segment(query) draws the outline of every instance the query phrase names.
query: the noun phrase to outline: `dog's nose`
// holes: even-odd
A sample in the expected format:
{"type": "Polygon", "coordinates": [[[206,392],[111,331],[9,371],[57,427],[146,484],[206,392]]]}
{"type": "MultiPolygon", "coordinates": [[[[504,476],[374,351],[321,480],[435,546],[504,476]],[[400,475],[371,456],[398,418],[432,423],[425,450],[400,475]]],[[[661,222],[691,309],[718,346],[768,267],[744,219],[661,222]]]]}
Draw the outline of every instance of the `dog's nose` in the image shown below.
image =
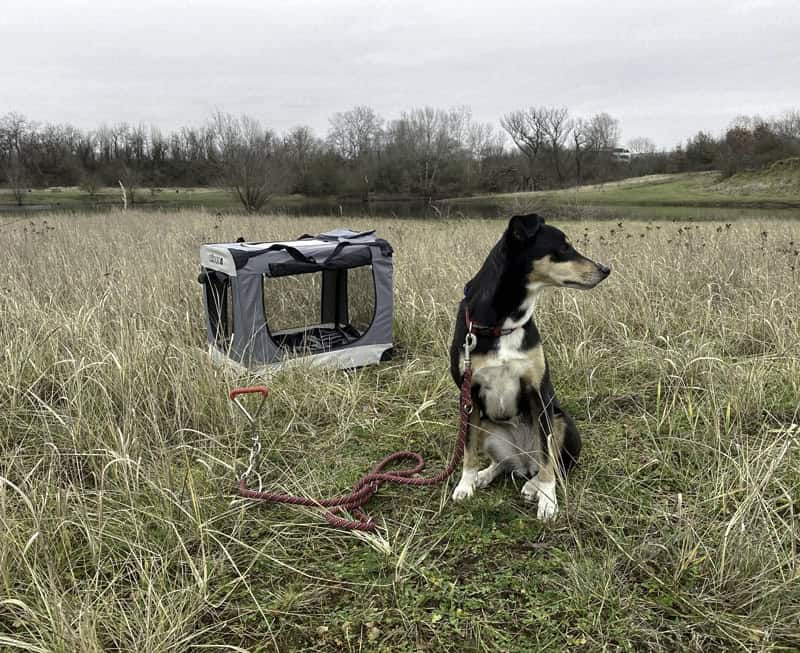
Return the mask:
{"type": "Polygon", "coordinates": [[[607,276],[611,273],[611,268],[607,266],[600,264],[597,265],[597,266],[600,272],[607,276]]]}

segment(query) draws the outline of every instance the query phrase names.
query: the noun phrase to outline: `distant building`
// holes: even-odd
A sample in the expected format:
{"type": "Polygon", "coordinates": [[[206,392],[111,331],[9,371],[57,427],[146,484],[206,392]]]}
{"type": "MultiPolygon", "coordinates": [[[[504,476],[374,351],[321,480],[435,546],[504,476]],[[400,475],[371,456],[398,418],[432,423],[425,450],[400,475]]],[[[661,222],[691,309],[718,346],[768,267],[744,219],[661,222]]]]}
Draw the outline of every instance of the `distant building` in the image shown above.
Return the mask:
{"type": "Polygon", "coordinates": [[[630,150],[626,148],[621,148],[612,148],[607,151],[609,154],[612,161],[625,163],[629,163],[632,158],[632,154],[630,150]]]}

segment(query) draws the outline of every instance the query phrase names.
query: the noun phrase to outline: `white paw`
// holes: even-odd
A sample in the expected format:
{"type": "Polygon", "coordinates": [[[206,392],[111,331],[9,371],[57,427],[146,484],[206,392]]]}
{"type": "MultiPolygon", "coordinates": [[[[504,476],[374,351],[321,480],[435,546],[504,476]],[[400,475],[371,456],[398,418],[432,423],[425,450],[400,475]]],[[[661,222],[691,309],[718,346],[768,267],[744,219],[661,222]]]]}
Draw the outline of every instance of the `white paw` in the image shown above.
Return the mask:
{"type": "Polygon", "coordinates": [[[535,500],[537,501],[537,517],[539,520],[546,521],[553,519],[558,512],[558,507],[556,495],[555,481],[540,482],[536,476],[524,484],[521,493],[524,500],[531,503],[535,500]]]}
{"type": "Polygon", "coordinates": [[[452,498],[455,501],[461,501],[473,496],[475,488],[477,475],[477,471],[473,469],[462,469],[462,475],[453,493],[452,498]]]}
{"type": "Polygon", "coordinates": [[[475,483],[464,483],[462,479],[457,486],[454,491],[452,497],[453,501],[461,501],[469,498],[473,496],[475,483]]]}
{"type": "Polygon", "coordinates": [[[478,488],[485,488],[492,483],[496,475],[495,470],[491,468],[487,468],[478,472],[476,477],[475,486],[478,488]]]}
{"type": "Polygon", "coordinates": [[[558,506],[555,500],[552,500],[543,493],[539,493],[537,512],[537,518],[542,521],[548,521],[554,518],[558,512],[558,506]]]}
{"type": "Polygon", "coordinates": [[[538,494],[538,486],[533,478],[526,482],[523,486],[521,492],[523,499],[527,502],[532,503],[535,501],[538,494]]]}

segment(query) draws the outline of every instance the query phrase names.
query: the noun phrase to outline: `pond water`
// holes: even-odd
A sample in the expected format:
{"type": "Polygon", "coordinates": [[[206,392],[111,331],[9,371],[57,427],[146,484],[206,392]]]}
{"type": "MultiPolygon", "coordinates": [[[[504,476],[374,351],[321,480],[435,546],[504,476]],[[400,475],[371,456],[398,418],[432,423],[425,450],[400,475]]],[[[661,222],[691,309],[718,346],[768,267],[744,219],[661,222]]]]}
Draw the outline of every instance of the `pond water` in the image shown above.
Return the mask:
{"type": "MultiPolygon", "coordinates": [[[[275,213],[293,216],[337,217],[343,216],[405,219],[504,218],[516,213],[537,211],[553,219],[566,220],[570,219],[599,220],[613,219],[719,221],[766,218],[779,219],[800,219],[800,208],[790,208],[659,206],[621,206],[549,205],[542,203],[515,204],[501,199],[479,198],[464,200],[376,200],[370,201],[303,198],[272,200],[261,213],[275,213]]],[[[12,204],[0,204],[0,218],[31,215],[44,212],[105,212],[119,207],[118,202],[84,203],[31,204],[20,207],[12,204]]],[[[204,203],[197,201],[175,202],[163,202],[155,200],[136,204],[135,210],[169,211],[204,208],[204,203]]],[[[238,212],[238,207],[232,205],[223,207],[207,206],[207,211],[238,212]]]]}
{"type": "MultiPolygon", "coordinates": [[[[261,212],[301,216],[353,216],[358,217],[427,218],[468,217],[492,218],[509,214],[500,202],[489,200],[473,200],[463,203],[417,199],[405,200],[375,200],[368,203],[360,200],[308,199],[291,198],[270,201],[261,212]]],[[[26,215],[44,212],[65,212],[69,211],[98,212],[119,208],[119,202],[97,202],[93,203],[66,202],[26,204],[20,207],[12,204],[0,204],[0,215],[26,215]]],[[[171,210],[201,208],[205,206],[203,202],[193,201],[178,202],[174,201],[163,202],[157,200],[138,203],[133,207],[137,210],[171,210]]],[[[208,206],[209,211],[218,209],[224,212],[240,211],[238,206],[232,204],[224,207],[208,206]]]]}
{"type": "Polygon", "coordinates": [[[473,200],[462,203],[456,201],[400,200],[375,200],[368,203],[360,201],[309,200],[276,201],[270,203],[270,209],[275,212],[299,216],[335,216],[406,218],[412,219],[465,217],[476,218],[494,218],[509,214],[500,202],[489,200],[473,200]]]}

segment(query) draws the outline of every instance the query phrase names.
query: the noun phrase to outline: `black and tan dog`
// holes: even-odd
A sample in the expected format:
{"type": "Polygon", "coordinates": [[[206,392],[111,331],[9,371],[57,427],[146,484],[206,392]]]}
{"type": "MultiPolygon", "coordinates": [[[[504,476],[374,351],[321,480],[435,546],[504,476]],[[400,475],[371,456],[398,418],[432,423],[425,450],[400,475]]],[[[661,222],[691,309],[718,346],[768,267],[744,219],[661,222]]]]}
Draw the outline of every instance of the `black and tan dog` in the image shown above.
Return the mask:
{"type": "Polygon", "coordinates": [[[558,473],[565,474],[576,461],[581,449],[580,436],[572,420],[556,400],[540,336],[533,319],[533,313],[539,293],[548,286],[590,289],[609,276],[610,268],[596,263],[576,251],[562,231],[546,224],[540,216],[531,214],[512,217],[505,232],[473,279],[466,286],[464,299],[460,302],[451,354],[451,371],[456,384],[461,385],[464,367],[464,345],[470,330],[475,337],[471,358],[473,373],[472,395],[475,409],[471,415],[461,478],[453,494],[453,500],[463,500],[473,495],[475,488],[488,486],[501,472],[516,472],[530,478],[522,488],[523,499],[531,501],[538,499],[538,519],[550,519],[557,513],[556,480],[558,473]],[[478,471],[478,456],[483,449],[490,456],[491,465],[478,471]]]}

